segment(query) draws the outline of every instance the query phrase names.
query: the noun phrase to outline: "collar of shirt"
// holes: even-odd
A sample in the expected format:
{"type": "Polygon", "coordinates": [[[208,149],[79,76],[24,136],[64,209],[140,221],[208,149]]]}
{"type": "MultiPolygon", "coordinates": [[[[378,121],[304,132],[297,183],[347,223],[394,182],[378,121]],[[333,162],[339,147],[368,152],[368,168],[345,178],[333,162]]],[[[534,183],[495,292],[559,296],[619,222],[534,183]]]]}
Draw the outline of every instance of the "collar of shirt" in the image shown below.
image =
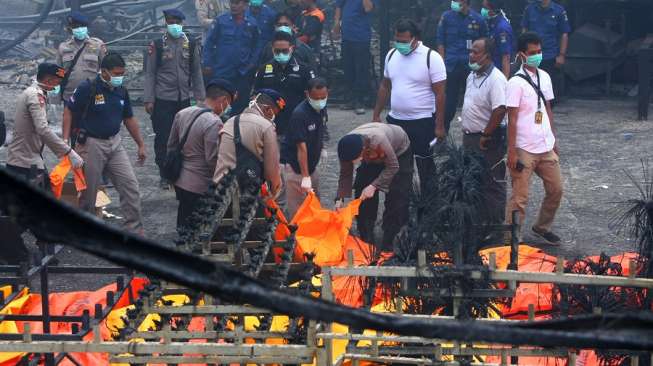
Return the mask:
{"type": "Polygon", "coordinates": [[[37,80],[33,80],[31,86],[34,87],[41,96],[45,96],[46,94],[45,90],[40,86],[37,80]]]}

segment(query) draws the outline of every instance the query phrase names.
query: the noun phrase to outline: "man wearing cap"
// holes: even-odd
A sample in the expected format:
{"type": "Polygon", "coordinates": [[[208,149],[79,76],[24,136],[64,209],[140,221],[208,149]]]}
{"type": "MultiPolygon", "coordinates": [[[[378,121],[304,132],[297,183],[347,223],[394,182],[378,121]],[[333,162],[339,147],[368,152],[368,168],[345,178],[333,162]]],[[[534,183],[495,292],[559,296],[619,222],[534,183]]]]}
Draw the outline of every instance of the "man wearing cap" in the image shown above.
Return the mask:
{"type": "Polygon", "coordinates": [[[59,44],[56,63],[62,65],[66,70],[66,75],[61,85],[62,93],[61,97],[65,102],[72,95],[74,91],[81,82],[87,79],[94,79],[99,71],[101,61],[106,53],[106,47],[103,41],[97,38],[89,36],[88,31],[89,20],[87,16],[76,11],[72,11],[67,18],[68,22],[67,28],[72,34],[72,38],[59,44]]]}
{"type": "Polygon", "coordinates": [[[250,0],[249,8],[246,13],[255,19],[259,28],[261,37],[261,41],[264,45],[271,41],[274,33],[274,22],[276,15],[276,11],[266,4],[265,5],[263,0],[250,0]]]}
{"type": "Polygon", "coordinates": [[[248,107],[241,114],[231,118],[226,122],[220,133],[220,141],[216,169],[213,181],[217,183],[231,170],[235,169],[241,187],[248,184],[258,184],[266,181],[272,196],[277,197],[282,187],[279,162],[280,157],[275,128],[273,122],[275,118],[285,107],[285,102],[282,96],[276,90],[264,89],[256,92],[250,101],[248,107]],[[235,148],[239,140],[239,149],[235,148]],[[235,140],[236,132],[239,138],[235,140]]]}
{"type": "Polygon", "coordinates": [[[266,88],[276,90],[282,94],[286,102],[286,107],[275,121],[277,132],[280,136],[285,136],[289,119],[296,106],[304,100],[308,82],[316,76],[314,71],[308,66],[299,63],[293,56],[294,49],[292,36],[285,32],[276,32],[272,43],[273,59],[269,60],[258,69],[256,74],[255,89],[262,89],[266,88]]]}
{"type": "Polygon", "coordinates": [[[182,227],[195,209],[199,201],[208,189],[216,167],[218,152],[219,133],[223,126],[221,116],[227,115],[231,104],[236,98],[236,91],[231,83],[222,79],[214,79],[207,84],[205,104],[207,108],[194,106],[183,109],[175,115],[167,147],[168,152],[180,149],[183,156],[181,173],[174,183],[176,197],[179,202],[177,217],[177,228],[182,227]]]}
{"type": "MultiPolygon", "coordinates": [[[[190,106],[192,97],[199,102],[203,101],[205,96],[204,84],[201,67],[200,48],[196,40],[187,36],[183,31],[183,22],[185,15],[177,9],[163,10],[166,23],[166,32],[159,38],[153,41],[149,46],[145,69],[144,98],[145,110],[151,117],[153,129],[155,133],[154,149],[155,153],[155,160],[160,172],[165,160],[167,143],[175,114],[181,110],[190,106]]],[[[161,176],[160,185],[162,189],[170,189],[169,183],[161,176]]]]}
{"type": "Polygon", "coordinates": [[[46,112],[46,95],[57,96],[60,89],[60,84],[65,74],[65,69],[54,64],[48,63],[43,63],[38,66],[37,81],[21,93],[17,99],[13,138],[8,147],[7,169],[22,176],[41,187],[50,188],[49,179],[42,155],[43,149],[45,145],[60,158],[67,155],[70,159],[73,167],[78,168],[83,165],[83,160],[66,142],[55,134],[49,127],[46,112]]]}
{"type": "Polygon", "coordinates": [[[145,146],[140,133],[138,120],[134,116],[129,95],[126,89],[122,86],[125,72],[125,61],[119,54],[110,52],[102,59],[101,72],[95,79],[82,82],[66,104],[70,118],[63,120],[63,137],[67,140],[72,134],[75,138],[75,147],[86,162],[84,167],[87,189],[80,195],[80,207],[89,212],[95,212],[96,194],[104,173],[110,178],[119,194],[121,207],[127,229],[133,232],[143,234],[143,228],[139,185],[128,155],[122,144],[120,132],[123,123],[138,147],[137,164],[142,165],[146,158],[145,146]],[[72,129],[72,116],[76,122],[72,129]]]}
{"type": "Polygon", "coordinates": [[[221,78],[228,80],[234,85],[242,97],[233,104],[233,114],[241,113],[247,105],[246,96],[250,94],[253,82],[253,78],[257,65],[258,60],[263,44],[257,22],[252,16],[245,12],[250,0],[230,0],[230,12],[218,16],[209,30],[204,41],[203,56],[204,75],[206,79],[221,78]]]}
{"type": "Polygon", "coordinates": [[[328,116],[326,108],[328,96],[328,85],[324,78],[318,77],[309,81],[306,92],[306,99],[297,106],[290,117],[288,133],[281,145],[281,160],[283,168],[284,189],[279,204],[285,203],[287,216],[291,220],[307,194],[313,190],[319,198],[319,174],[317,167],[321,158],[325,159],[326,153],[324,143],[328,138],[327,124],[328,116]]]}
{"type": "Polygon", "coordinates": [[[513,31],[509,21],[506,17],[503,11],[503,0],[483,0],[483,6],[481,10],[481,16],[487,20],[489,31],[489,37],[493,40],[495,45],[492,57],[495,66],[501,70],[506,78],[510,78],[510,66],[512,53],[513,37],[513,31]]]}
{"type": "Polygon", "coordinates": [[[229,11],[229,0],[195,0],[195,5],[197,13],[197,17],[200,24],[206,32],[211,26],[216,17],[224,13],[229,11]]]}
{"type": "Polygon", "coordinates": [[[357,218],[357,226],[362,239],[370,243],[375,243],[374,232],[378,208],[379,190],[385,193],[383,221],[383,238],[379,249],[386,251],[393,250],[393,239],[408,220],[409,199],[412,188],[413,160],[409,137],[400,126],[373,122],[361,125],[344,136],[338,143],[338,155],[340,162],[340,173],[336,203],[337,210],[342,206],[344,198],[351,197],[353,186],[356,197],[362,200],[357,218]],[[363,161],[356,170],[356,178],[353,177],[354,164],[363,161]]]}

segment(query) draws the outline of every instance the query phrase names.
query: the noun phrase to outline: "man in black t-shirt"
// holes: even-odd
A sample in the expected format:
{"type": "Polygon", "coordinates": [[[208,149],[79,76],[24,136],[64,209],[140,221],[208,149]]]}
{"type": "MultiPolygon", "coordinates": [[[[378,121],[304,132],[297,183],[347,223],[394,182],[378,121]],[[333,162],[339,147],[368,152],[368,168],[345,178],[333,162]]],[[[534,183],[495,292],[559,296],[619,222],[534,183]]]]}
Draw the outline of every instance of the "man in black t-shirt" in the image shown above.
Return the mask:
{"type": "Polygon", "coordinates": [[[308,192],[313,191],[317,194],[319,179],[316,168],[321,158],[325,158],[324,142],[328,139],[327,124],[328,117],[326,107],[328,95],[328,88],[325,78],[316,78],[309,81],[306,93],[306,99],[297,106],[290,117],[286,139],[282,142],[281,160],[283,167],[282,174],[284,190],[279,201],[281,205],[285,205],[287,218],[292,218],[308,192]]]}

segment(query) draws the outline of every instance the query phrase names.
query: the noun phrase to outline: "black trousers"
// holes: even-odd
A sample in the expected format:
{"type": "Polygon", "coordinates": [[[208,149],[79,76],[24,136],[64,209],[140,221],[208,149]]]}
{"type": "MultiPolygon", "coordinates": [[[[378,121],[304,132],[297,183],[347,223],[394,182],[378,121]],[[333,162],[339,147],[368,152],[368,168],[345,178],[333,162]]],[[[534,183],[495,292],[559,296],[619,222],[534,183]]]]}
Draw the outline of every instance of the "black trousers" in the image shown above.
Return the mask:
{"type": "Polygon", "coordinates": [[[233,85],[236,89],[238,93],[238,98],[231,104],[232,108],[231,117],[241,113],[248,106],[254,83],[254,75],[255,71],[232,78],[228,79],[233,85]]]}
{"type": "Polygon", "coordinates": [[[345,79],[347,84],[347,89],[351,94],[350,98],[353,103],[363,105],[370,92],[370,42],[357,42],[342,40],[342,59],[345,79]]]}
{"type": "Polygon", "coordinates": [[[557,100],[558,102],[564,98],[562,98],[565,92],[564,87],[564,73],[562,69],[555,66],[556,63],[555,58],[547,60],[543,60],[540,66],[541,69],[547,72],[550,76],[552,81],[555,98],[552,102],[552,107],[557,100]]]}
{"type": "Polygon", "coordinates": [[[190,106],[190,100],[176,101],[165,101],[167,100],[155,99],[154,108],[151,118],[153,128],[155,135],[154,147],[155,157],[155,162],[159,168],[160,173],[164,163],[167,151],[167,145],[169,137],[174,120],[175,115],[181,110],[190,106]]]}
{"type": "Polygon", "coordinates": [[[445,128],[448,133],[452,121],[456,113],[459,103],[459,98],[466,86],[466,81],[470,71],[467,64],[458,62],[453,69],[447,71],[446,93],[445,114],[445,128]]]}
{"type": "MultiPolygon", "coordinates": [[[[410,196],[412,189],[413,161],[411,148],[398,157],[400,167],[393,179],[385,196],[382,228],[383,233],[382,245],[378,246],[381,250],[388,251],[393,250],[393,240],[400,230],[408,221],[410,196]]],[[[362,202],[360,206],[357,218],[357,226],[362,239],[369,243],[375,243],[374,237],[379,201],[379,192],[377,191],[373,197],[362,202]]],[[[359,197],[363,189],[372,183],[379,175],[384,168],[384,164],[373,164],[363,163],[357,168],[354,184],[355,196],[359,197]]]]}
{"type": "Polygon", "coordinates": [[[481,134],[463,134],[463,146],[466,150],[475,152],[483,156],[491,170],[492,179],[488,180],[488,184],[484,188],[484,195],[488,200],[490,214],[493,222],[499,224],[503,223],[505,218],[506,196],[506,164],[503,162],[499,163],[504,157],[506,153],[506,130],[503,128],[497,128],[490,142],[486,144],[487,150],[481,150],[479,143],[481,134]]]}
{"type": "Polygon", "coordinates": [[[435,175],[435,164],[431,156],[429,144],[435,137],[435,118],[427,118],[415,120],[399,120],[387,115],[387,122],[401,127],[407,134],[410,140],[411,145],[411,149],[415,157],[416,164],[420,181],[420,191],[422,197],[426,197],[430,192],[431,182],[435,175]]]}
{"type": "Polygon", "coordinates": [[[179,202],[177,216],[177,230],[178,230],[185,225],[188,219],[193,213],[197,207],[200,201],[203,197],[203,195],[188,191],[176,186],[174,188],[175,190],[176,198],[179,202]]]}
{"type": "Polygon", "coordinates": [[[49,176],[49,172],[45,169],[37,169],[33,172],[32,169],[7,164],[6,169],[13,173],[23,177],[31,183],[35,185],[49,193],[51,192],[51,186],[49,176]]]}

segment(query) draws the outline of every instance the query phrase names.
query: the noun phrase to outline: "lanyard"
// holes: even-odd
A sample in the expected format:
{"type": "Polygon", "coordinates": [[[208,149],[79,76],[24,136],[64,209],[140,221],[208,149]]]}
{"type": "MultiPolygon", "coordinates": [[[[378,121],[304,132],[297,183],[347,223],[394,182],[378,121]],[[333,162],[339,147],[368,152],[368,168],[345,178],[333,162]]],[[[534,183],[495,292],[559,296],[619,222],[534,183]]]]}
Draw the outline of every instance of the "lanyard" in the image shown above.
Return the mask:
{"type": "Polygon", "coordinates": [[[538,85],[535,84],[530,76],[527,71],[523,69],[523,66],[522,69],[523,75],[517,75],[525,79],[535,90],[538,95],[538,111],[542,110],[541,109],[541,103],[544,98],[543,94],[540,87],[540,81],[539,72],[536,68],[537,84],[538,85]]]}
{"type": "MultiPolygon", "coordinates": [[[[480,89],[485,81],[488,79],[492,72],[494,68],[494,66],[492,63],[487,71],[487,74],[483,80],[482,80],[480,84],[477,88],[480,89]]],[[[539,83],[539,79],[538,77],[538,81],[539,83]]],[[[475,83],[474,84],[476,87],[475,83]]]]}

